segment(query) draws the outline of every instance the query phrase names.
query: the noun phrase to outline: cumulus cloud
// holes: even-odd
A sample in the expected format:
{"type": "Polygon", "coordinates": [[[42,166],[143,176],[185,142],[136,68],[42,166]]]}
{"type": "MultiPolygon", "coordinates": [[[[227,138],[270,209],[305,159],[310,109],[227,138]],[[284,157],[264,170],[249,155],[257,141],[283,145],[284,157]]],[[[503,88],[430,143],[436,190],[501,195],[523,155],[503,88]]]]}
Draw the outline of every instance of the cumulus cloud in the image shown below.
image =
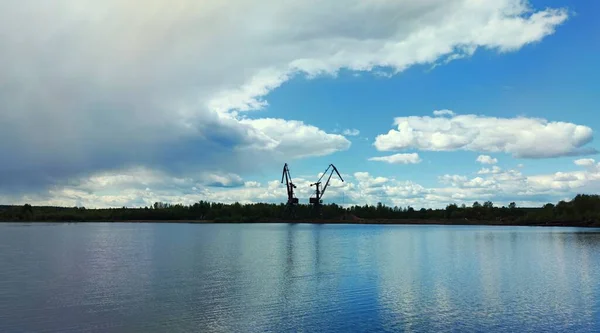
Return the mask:
{"type": "Polygon", "coordinates": [[[501,168],[497,166],[493,166],[492,168],[483,168],[477,172],[479,173],[477,174],[483,174],[481,175],[490,174],[497,174],[502,172],[502,170],[501,168]]]}
{"type": "Polygon", "coordinates": [[[178,188],[182,186],[190,188],[195,187],[241,187],[245,184],[242,178],[238,175],[233,173],[212,172],[203,172],[193,175],[185,175],[188,177],[176,177],[159,170],[154,170],[143,167],[134,167],[117,171],[101,172],[92,175],[75,181],[71,181],[69,185],[90,192],[120,191],[131,187],[148,188],[159,188],[168,189],[174,186],[178,188]]]}
{"type": "Polygon", "coordinates": [[[354,178],[361,184],[365,185],[365,187],[371,188],[380,187],[384,185],[390,181],[391,180],[385,177],[373,177],[367,172],[357,172],[355,173],[354,174],[354,178]]]}
{"type": "Polygon", "coordinates": [[[433,111],[434,116],[454,116],[455,114],[454,112],[450,110],[445,109],[443,110],[437,110],[433,111]]]}
{"type": "MultiPolygon", "coordinates": [[[[453,60],[472,54],[479,48],[508,52],[541,40],[567,19],[567,10],[550,8],[535,10],[522,0],[503,0],[484,2],[453,0],[363,2],[358,0],[321,2],[295,0],[250,2],[236,0],[224,2],[148,0],[143,6],[122,0],[60,0],[49,2],[22,0],[0,2],[0,73],[0,154],[11,157],[0,164],[2,188],[59,184],[69,179],[142,165],[166,173],[186,176],[202,171],[232,173],[244,172],[259,162],[323,155],[349,148],[349,143],[344,138],[289,119],[246,119],[244,113],[268,107],[267,94],[297,75],[314,76],[335,73],[339,70],[370,71],[383,68],[394,75],[413,65],[453,60]],[[293,129],[298,134],[284,133],[280,128],[293,129]]],[[[586,129],[575,128],[567,145],[575,145],[587,137],[586,129]]],[[[451,136],[443,135],[432,141],[443,147],[451,136]]],[[[459,133],[449,146],[461,145],[465,140],[459,133]]]]}
{"type": "Polygon", "coordinates": [[[293,156],[296,157],[321,156],[330,154],[334,152],[350,148],[350,143],[344,136],[336,134],[329,134],[314,126],[308,125],[300,121],[292,121],[280,119],[266,118],[258,119],[246,119],[240,120],[240,124],[247,124],[259,130],[263,133],[269,133],[270,142],[267,148],[275,150],[284,154],[289,157],[293,156]]]}
{"type": "Polygon", "coordinates": [[[584,187],[588,181],[598,180],[598,174],[589,174],[582,172],[557,172],[557,173],[546,175],[537,175],[528,177],[528,184],[531,191],[540,192],[547,192],[551,191],[564,192],[562,193],[580,189],[584,187]]]}
{"type": "Polygon", "coordinates": [[[427,190],[422,186],[410,181],[403,181],[392,178],[373,176],[367,172],[358,172],[354,174],[355,182],[355,186],[352,186],[352,191],[348,191],[348,197],[351,203],[362,204],[373,204],[380,202],[397,205],[399,201],[404,200],[415,201],[427,194],[427,190]]]}
{"type": "Polygon", "coordinates": [[[440,182],[443,184],[449,184],[453,186],[460,186],[468,181],[468,177],[467,177],[463,175],[449,175],[447,174],[440,177],[439,178],[440,182]]]}
{"type": "Polygon", "coordinates": [[[502,152],[511,154],[518,158],[545,158],[588,154],[597,152],[593,148],[585,147],[593,138],[592,129],[586,126],[563,122],[550,122],[544,119],[520,117],[512,118],[501,118],[473,115],[459,115],[448,118],[422,117],[416,116],[395,118],[395,124],[397,128],[376,137],[374,145],[379,151],[390,151],[408,149],[418,149],[432,151],[448,151],[463,150],[492,153],[502,152]]]}
{"type": "Polygon", "coordinates": [[[597,192],[600,188],[600,169],[596,170],[590,169],[586,171],[564,172],[526,176],[516,169],[503,170],[496,168],[482,173],[472,179],[464,175],[446,175],[439,177],[440,183],[448,186],[430,189],[440,201],[452,201],[463,203],[475,200],[490,200],[507,203],[513,201],[529,204],[536,202],[540,205],[547,202],[555,202],[582,192],[597,192]]]}
{"type": "Polygon", "coordinates": [[[391,164],[417,164],[422,161],[417,153],[404,154],[398,153],[400,154],[388,155],[390,156],[372,157],[368,159],[371,161],[378,161],[385,162],[391,164]]]}
{"type": "Polygon", "coordinates": [[[350,136],[358,136],[360,133],[361,132],[357,129],[345,129],[342,133],[343,135],[350,136]]]}
{"type": "Polygon", "coordinates": [[[253,188],[257,188],[261,187],[261,183],[254,181],[248,181],[244,183],[244,186],[247,187],[253,188]]]}
{"type": "Polygon", "coordinates": [[[498,160],[497,159],[487,155],[479,155],[476,161],[482,164],[497,164],[498,162],[498,160]]]}
{"type": "MultiPolygon", "coordinates": [[[[464,175],[445,175],[438,177],[438,185],[426,187],[413,181],[394,177],[384,177],[366,172],[356,172],[351,175],[344,175],[345,182],[334,180],[327,191],[325,202],[352,204],[374,204],[381,202],[388,205],[439,208],[451,203],[465,204],[469,205],[476,201],[490,200],[499,205],[506,205],[513,200],[520,205],[541,205],[548,202],[555,202],[579,193],[595,193],[600,191],[600,167],[570,172],[559,172],[526,176],[516,169],[500,170],[471,177],[464,175]]],[[[0,196],[1,202],[20,204],[24,202],[39,205],[81,206],[92,207],[137,207],[150,206],[156,201],[189,204],[202,200],[232,203],[272,202],[279,203],[286,199],[285,187],[278,179],[264,182],[246,181],[235,187],[212,186],[210,177],[201,174],[197,177],[177,178],[160,171],[143,168],[135,168],[118,172],[102,172],[65,185],[53,185],[47,193],[7,197],[0,196]]],[[[309,187],[313,176],[294,177],[297,196],[302,203],[308,203],[308,199],[313,193],[314,187],[309,187]]],[[[216,175],[213,179],[219,179],[227,175],[216,175]]],[[[233,174],[230,179],[238,180],[233,174]]]]}
{"type": "Polygon", "coordinates": [[[593,159],[580,159],[575,161],[575,165],[581,166],[587,169],[588,173],[599,173],[600,175],[600,162],[597,162],[593,159]]]}
{"type": "Polygon", "coordinates": [[[574,163],[579,166],[589,167],[594,165],[595,164],[595,160],[593,159],[579,159],[574,162],[574,163]]]}
{"type": "MultiPolygon", "coordinates": [[[[83,206],[91,208],[122,207],[139,207],[150,206],[156,202],[180,203],[189,205],[202,200],[215,202],[230,203],[238,202],[243,203],[265,202],[278,203],[286,197],[285,185],[281,184],[280,180],[273,180],[262,183],[254,180],[243,181],[239,175],[231,174],[213,174],[204,172],[192,177],[178,178],[158,170],[137,167],[118,171],[101,172],[74,180],[67,184],[53,185],[45,192],[34,193],[22,195],[0,195],[0,202],[8,204],[23,204],[24,202],[37,205],[72,206],[83,206]]],[[[314,188],[309,186],[318,175],[314,175],[308,179],[301,177],[294,177],[294,182],[297,187],[296,192],[297,197],[304,203],[308,203],[308,198],[313,194],[314,188]]],[[[354,184],[333,179],[327,191],[325,202],[329,202],[330,198],[339,198],[347,190],[354,188],[354,184]]]]}
{"type": "Polygon", "coordinates": [[[573,196],[579,191],[589,189],[600,190],[600,172],[561,172],[530,176],[526,176],[517,170],[501,170],[501,171],[478,176],[471,178],[465,175],[443,175],[438,178],[440,186],[425,187],[414,182],[390,178],[373,176],[364,172],[355,174],[356,190],[347,196],[355,202],[362,204],[366,203],[373,204],[380,202],[390,205],[436,208],[444,207],[450,203],[454,203],[471,205],[475,201],[491,200],[498,205],[507,205],[514,200],[520,205],[529,205],[540,206],[548,202],[555,202],[565,197],[573,196]]]}
{"type": "Polygon", "coordinates": [[[222,174],[220,173],[207,173],[202,175],[201,179],[207,186],[218,187],[237,187],[244,186],[244,181],[239,175],[231,173],[222,174]]]}

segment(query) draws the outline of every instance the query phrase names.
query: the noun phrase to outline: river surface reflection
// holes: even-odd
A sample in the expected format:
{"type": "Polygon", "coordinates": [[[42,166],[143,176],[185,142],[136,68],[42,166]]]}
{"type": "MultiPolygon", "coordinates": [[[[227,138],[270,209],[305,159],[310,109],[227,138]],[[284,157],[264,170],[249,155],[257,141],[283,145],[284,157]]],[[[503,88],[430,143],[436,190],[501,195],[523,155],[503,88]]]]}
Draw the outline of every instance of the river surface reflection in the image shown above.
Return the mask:
{"type": "Polygon", "coordinates": [[[366,332],[378,331],[403,332],[484,331],[488,332],[543,331],[600,332],[600,231],[592,229],[562,228],[278,224],[141,224],[91,223],[87,224],[0,224],[0,332],[193,332],[366,332]]]}

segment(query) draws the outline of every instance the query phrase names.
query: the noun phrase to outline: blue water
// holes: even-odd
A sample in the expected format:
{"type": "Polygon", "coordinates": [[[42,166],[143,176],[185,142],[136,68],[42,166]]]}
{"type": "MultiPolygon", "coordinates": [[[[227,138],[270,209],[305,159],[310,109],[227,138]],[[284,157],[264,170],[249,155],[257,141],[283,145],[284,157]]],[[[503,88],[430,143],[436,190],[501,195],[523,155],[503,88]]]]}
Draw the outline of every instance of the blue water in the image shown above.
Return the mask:
{"type": "Polygon", "coordinates": [[[0,224],[0,332],[413,332],[600,332],[600,230],[564,228],[421,226],[371,226],[286,224],[268,225],[116,224],[99,223],[95,224],[0,224]]]}

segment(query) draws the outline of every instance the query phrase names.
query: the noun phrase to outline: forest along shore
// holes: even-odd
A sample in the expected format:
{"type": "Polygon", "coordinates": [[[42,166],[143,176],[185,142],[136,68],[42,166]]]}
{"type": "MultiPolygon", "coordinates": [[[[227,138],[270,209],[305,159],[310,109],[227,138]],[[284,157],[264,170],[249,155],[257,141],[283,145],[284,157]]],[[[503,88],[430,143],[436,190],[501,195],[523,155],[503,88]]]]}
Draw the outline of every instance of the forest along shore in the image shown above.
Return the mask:
{"type": "Polygon", "coordinates": [[[301,204],[294,207],[294,215],[286,215],[287,210],[285,204],[263,203],[243,204],[237,203],[227,204],[202,201],[189,205],[157,203],[147,207],[133,208],[122,207],[118,208],[90,209],[83,207],[57,207],[22,205],[0,205],[0,222],[169,222],[192,223],[278,223],[287,222],[310,223],[379,224],[431,224],[454,225],[491,225],[558,226],[600,227],[600,196],[581,194],[569,201],[561,201],[556,204],[550,203],[538,208],[519,207],[514,203],[499,208],[489,201],[483,203],[475,202],[470,206],[451,204],[441,209],[422,209],[417,210],[412,207],[390,207],[382,204],[344,207],[334,204],[323,205],[321,209],[322,215],[315,218],[311,206],[301,204]]]}
{"type": "Polygon", "coordinates": [[[442,219],[438,220],[408,219],[362,219],[358,220],[338,219],[305,219],[301,220],[293,219],[261,219],[250,221],[228,220],[188,220],[185,219],[181,220],[91,220],[87,221],[77,220],[66,220],[44,221],[34,220],[28,221],[22,220],[4,221],[0,221],[0,223],[154,223],[209,224],[257,224],[261,223],[274,224],[298,223],[299,224],[320,224],[375,225],[444,225],[467,226],[519,226],[542,227],[571,227],[600,228],[600,221],[551,221],[545,222],[493,221],[471,220],[446,220],[442,219]]]}

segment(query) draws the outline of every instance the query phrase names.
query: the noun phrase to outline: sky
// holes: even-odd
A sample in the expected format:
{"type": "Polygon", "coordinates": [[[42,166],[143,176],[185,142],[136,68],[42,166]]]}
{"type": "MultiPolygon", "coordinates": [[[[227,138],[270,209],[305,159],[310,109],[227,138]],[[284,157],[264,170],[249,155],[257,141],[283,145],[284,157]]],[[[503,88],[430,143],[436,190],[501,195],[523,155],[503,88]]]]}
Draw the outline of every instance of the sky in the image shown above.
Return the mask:
{"type": "Polygon", "coordinates": [[[190,204],[201,200],[223,202],[286,202],[286,190],[280,179],[284,162],[289,164],[300,202],[306,204],[314,189],[309,186],[333,162],[345,180],[333,180],[323,199],[325,203],[372,204],[433,208],[487,201],[500,205],[537,206],[600,190],[600,146],[594,137],[599,128],[600,80],[600,23],[593,17],[600,9],[598,1],[538,0],[332,0],[246,1],[148,0],[143,2],[116,0],[7,0],[0,2],[0,190],[0,204],[23,204],[98,207],[144,207],[159,202],[190,204]]]}

